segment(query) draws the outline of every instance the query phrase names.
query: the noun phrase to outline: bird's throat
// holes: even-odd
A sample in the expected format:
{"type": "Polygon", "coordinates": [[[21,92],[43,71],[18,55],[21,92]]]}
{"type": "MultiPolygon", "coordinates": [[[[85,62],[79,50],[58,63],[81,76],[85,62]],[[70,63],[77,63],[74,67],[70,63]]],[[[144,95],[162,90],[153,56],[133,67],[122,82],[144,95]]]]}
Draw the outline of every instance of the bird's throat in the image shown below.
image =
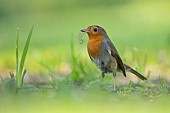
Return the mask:
{"type": "Polygon", "coordinates": [[[88,53],[90,57],[97,58],[101,55],[101,45],[103,37],[102,36],[99,36],[95,37],[89,37],[88,45],[87,49],[88,47],[88,53]]]}

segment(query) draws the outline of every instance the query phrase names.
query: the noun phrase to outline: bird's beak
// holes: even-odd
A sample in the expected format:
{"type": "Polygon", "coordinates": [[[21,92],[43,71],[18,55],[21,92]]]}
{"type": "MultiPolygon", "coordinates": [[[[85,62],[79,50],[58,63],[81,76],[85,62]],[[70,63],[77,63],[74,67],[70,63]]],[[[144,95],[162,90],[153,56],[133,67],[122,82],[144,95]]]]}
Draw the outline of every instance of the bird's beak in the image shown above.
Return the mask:
{"type": "Polygon", "coordinates": [[[80,31],[82,32],[86,32],[86,33],[90,31],[88,29],[84,29],[80,31]]]}

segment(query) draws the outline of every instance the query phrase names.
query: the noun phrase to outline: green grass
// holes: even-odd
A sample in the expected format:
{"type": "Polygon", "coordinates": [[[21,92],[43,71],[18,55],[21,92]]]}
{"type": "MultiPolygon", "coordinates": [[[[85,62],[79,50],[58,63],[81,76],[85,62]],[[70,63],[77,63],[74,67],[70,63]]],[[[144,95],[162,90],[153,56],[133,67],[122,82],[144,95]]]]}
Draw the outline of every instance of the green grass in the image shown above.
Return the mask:
{"type": "Polygon", "coordinates": [[[29,84],[25,84],[23,88],[19,90],[19,92],[15,96],[10,88],[8,91],[6,87],[3,91],[1,88],[1,96],[5,96],[0,100],[1,109],[0,111],[8,113],[19,113],[23,111],[27,113],[40,112],[44,113],[51,112],[60,112],[64,113],[67,112],[74,113],[81,112],[85,113],[90,112],[100,112],[98,113],[107,112],[105,113],[118,112],[122,113],[129,112],[136,113],[136,112],[157,113],[161,112],[168,113],[169,111],[168,105],[170,105],[169,101],[169,92],[164,92],[160,85],[151,88],[141,87],[141,84],[135,84],[131,82],[128,86],[118,86],[117,91],[113,91],[112,84],[106,84],[100,85],[100,79],[97,79],[89,81],[84,84],[80,85],[75,84],[70,78],[60,81],[56,80],[54,84],[48,84],[44,85],[36,86],[29,84]],[[10,108],[6,107],[5,106],[9,106],[10,108]]]}
{"type": "Polygon", "coordinates": [[[18,64],[19,63],[18,60],[19,62],[18,57],[18,43],[19,33],[18,33],[16,41],[16,67],[17,71],[16,69],[16,75],[17,87],[20,88],[21,88],[22,84],[23,84],[23,80],[26,73],[26,69],[23,70],[25,61],[26,59],[27,54],[29,46],[29,45],[31,38],[34,26],[32,26],[32,27],[29,34],[24,48],[21,59],[19,67],[18,64]]]}

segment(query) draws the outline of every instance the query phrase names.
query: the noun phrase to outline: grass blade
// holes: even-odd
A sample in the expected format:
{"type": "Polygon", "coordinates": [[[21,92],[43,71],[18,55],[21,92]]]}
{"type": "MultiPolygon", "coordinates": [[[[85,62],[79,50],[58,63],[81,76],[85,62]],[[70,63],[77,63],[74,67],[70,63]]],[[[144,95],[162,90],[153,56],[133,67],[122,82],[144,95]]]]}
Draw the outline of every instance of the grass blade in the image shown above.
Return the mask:
{"type": "Polygon", "coordinates": [[[165,80],[161,80],[161,77],[159,75],[159,79],[161,87],[164,93],[167,93],[168,91],[168,85],[165,80]]]}
{"type": "MultiPolygon", "coordinates": [[[[16,44],[16,77],[18,74],[18,62],[19,64],[18,60],[19,62],[18,57],[18,46],[19,34],[20,29],[18,27],[17,31],[16,44]]],[[[17,79],[18,79],[18,78],[17,77],[17,79]]]]}
{"type": "Polygon", "coordinates": [[[17,85],[19,89],[22,85],[23,75],[22,77],[23,73],[22,75],[24,65],[28,50],[30,42],[30,41],[32,34],[34,26],[35,25],[33,25],[28,36],[24,49],[22,55],[19,68],[18,76],[17,79],[18,77],[17,85]]]}
{"type": "Polygon", "coordinates": [[[77,64],[77,59],[75,55],[74,42],[73,37],[71,40],[71,48],[70,46],[71,50],[71,55],[73,62],[73,64],[77,64]]]}

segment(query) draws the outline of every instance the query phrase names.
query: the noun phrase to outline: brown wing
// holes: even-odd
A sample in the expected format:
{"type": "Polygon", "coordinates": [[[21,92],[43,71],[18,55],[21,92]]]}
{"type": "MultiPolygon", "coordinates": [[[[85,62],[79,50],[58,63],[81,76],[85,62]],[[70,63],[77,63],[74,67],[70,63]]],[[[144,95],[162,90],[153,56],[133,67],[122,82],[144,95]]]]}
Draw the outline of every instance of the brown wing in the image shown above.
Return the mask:
{"type": "Polygon", "coordinates": [[[125,67],[123,62],[122,61],[122,60],[119,55],[115,47],[112,43],[110,39],[109,38],[107,42],[111,49],[111,54],[116,60],[120,69],[122,70],[124,76],[126,77],[125,67]]]}

